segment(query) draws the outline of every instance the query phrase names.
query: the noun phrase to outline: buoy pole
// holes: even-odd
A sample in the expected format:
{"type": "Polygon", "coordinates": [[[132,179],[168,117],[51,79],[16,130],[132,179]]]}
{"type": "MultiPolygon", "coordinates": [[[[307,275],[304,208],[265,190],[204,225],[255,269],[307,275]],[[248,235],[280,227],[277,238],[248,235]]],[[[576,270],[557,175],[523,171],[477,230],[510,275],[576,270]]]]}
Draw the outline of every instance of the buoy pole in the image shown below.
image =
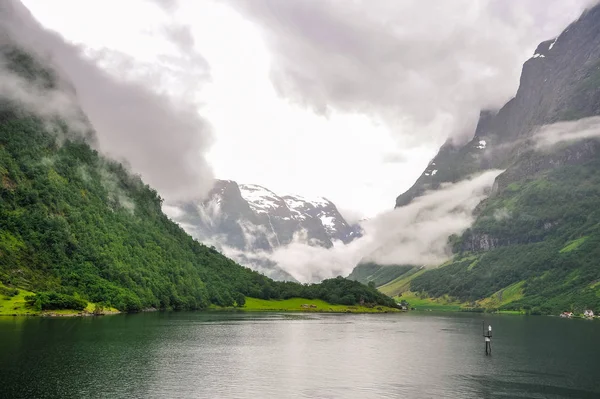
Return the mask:
{"type": "Polygon", "coordinates": [[[486,355],[491,355],[492,351],[491,344],[492,333],[492,329],[491,325],[488,326],[488,330],[486,332],[485,325],[485,321],[483,321],[483,333],[485,344],[485,351],[486,355]]]}

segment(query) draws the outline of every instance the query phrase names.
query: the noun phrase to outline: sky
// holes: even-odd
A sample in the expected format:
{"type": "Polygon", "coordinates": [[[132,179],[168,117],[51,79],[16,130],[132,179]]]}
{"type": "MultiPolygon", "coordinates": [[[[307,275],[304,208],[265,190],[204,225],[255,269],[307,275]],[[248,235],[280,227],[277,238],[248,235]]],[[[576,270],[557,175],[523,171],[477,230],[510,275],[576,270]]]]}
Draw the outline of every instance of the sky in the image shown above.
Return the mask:
{"type": "MultiPolygon", "coordinates": [[[[392,208],[396,197],[411,186],[445,140],[466,141],[472,136],[480,108],[498,108],[516,92],[521,67],[540,41],[555,37],[592,2],[587,0],[405,0],[401,1],[367,0],[227,0],[218,2],[211,0],[103,0],[22,0],[24,4],[42,24],[80,47],[89,59],[117,78],[126,78],[177,103],[192,104],[199,117],[186,119],[194,123],[160,123],[160,110],[154,107],[152,125],[136,126],[155,132],[146,139],[155,142],[151,159],[140,159],[134,142],[122,144],[116,134],[107,145],[116,155],[129,159],[147,181],[157,181],[160,194],[168,200],[186,191],[179,186],[205,187],[212,177],[262,185],[281,195],[289,193],[329,198],[351,219],[369,217],[392,208]],[[181,173],[185,166],[201,169],[202,173],[181,173]],[[199,144],[192,136],[195,128],[203,129],[199,144]],[[186,130],[186,140],[175,140],[181,130],[186,130]],[[174,173],[163,172],[173,164],[174,173]],[[118,152],[126,144],[129,151],[118,152]],[[162,148],[166,158],[160,162],[162,148]]],[[[119,129],[109,123],[104,129],[119,129]]]]}

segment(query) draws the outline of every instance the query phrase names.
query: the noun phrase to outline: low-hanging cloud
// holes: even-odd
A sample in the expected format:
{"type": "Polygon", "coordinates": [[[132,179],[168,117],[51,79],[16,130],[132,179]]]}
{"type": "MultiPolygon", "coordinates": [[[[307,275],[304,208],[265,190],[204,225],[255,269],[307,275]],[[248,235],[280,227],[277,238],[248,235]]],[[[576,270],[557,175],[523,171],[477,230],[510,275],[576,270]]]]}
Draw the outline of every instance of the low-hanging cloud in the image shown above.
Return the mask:
{"type": "Polygon", "coordinates": [[[558,122],[553,124],[540,127],[533,137],[534,142],[537,149],[545,148],[563,142],[568,142],[600,137],[600,116],[594,116],[572,121],[558,122]]]}
{"type": "Polygon", "coordinates": [[[468,228],[474,221],[473,210],[482,200],[488,196],[495,179],[502,171],[498,170],[490,170],[472,178],[453,184],[448,184],[439,190],[428,193],[416,199],[408,205],[379,215],[363,223],[364,236],[347,245],[337,244],[332,248],[311,247],[299,242],[294,242],[289,245],[276,249],[271,257],[279,266],[297,279],[304,282],[315,281],[339,275],[348,275],[360,261],[371,261],[382,265],[407,264],[430,266],[441,264],[451,256],[448,246],[448,237],[453,234],[459,234],[468,228]]]}
{"type": "Polygon", "coordinates": [[[253,19],[262,31],[272,53],[272,80],[280,94],[325,114],[331,109],[364,113],[385,120],[406,143],[415,145],[427,139],[464,138],[473,134],[480,108],[498,108],[516,93],[522,63],[541,41],[553,38],[595,0],[537,0],[515,1],[493,0],[407,0],[403,1],[359,0],[355,1],[333,0],[314,1],[310,0],[230,0],[231,4],[244,15],[253,19]]]}
{"type": "Polygon", "coordinates": [[[84,116],[78,107],[74,93],[64,90],[50,90],[44,86],[48,83],[41,79],[30,80],[23,77],[14,72],[11,67],[12,62],[9,55],[0,53],[0,98],[7,99],[27,110],[34,110],[46,123],[48,129],[56,132],[59,141],[65,140],[67,133],[56,127],[57,116],[69,121],[70,128],[80,135],[93,137],[85,132],[89,127],[84,116]]]}
{"type": "MultiPolygon", "coordinates": [[[[18,0],[0,0],[0,25],[3,45],[11,42],[36,55],[42,62],[51,64],[68,87],[71,83],[75,93],[54,92],[41,95],[36,87],[23,85],[24,80],[7,79],[3,84],[3,94],[7,94],[8,85],[18,86],[21,98],[32,110],[44,114],[53,111],[58,111],[59,116],[71,124],[80,126],[81,118],[76,117],[80,106],[93,125],[100,150],[117,159],[124,160],[167,200],[182,200],[201,197],[211,188],[213,178],[212,171],[204,156],[212,141],[210,126],[198,113],[195,104],[181,99],[175,101],[167,95],[154,90],[152,81],[141,82],[134,80],[122,79],[98,67],[97,63],[84,55],[84,49],[67,42],[59,35],[42,27],[18,0]],[[47,103],[48,96],[60,99],[60,105],[47,103]]],[[[172,32],[172,40],[185,38],[185,32],[172,32]]],[[[10,76],[4,67],[2,71],[3,76],[10,76]]]]}

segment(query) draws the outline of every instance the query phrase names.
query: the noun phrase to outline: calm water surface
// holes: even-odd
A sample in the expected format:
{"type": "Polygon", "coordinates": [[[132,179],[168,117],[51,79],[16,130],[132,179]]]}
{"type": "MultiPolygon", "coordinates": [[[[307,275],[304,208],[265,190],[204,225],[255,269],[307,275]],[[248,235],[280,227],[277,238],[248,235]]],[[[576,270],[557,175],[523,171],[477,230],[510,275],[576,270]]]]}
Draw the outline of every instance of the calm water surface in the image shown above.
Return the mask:
{"type": "Polygon", "coordinates": [[[482,315],[418,313],[379,315],[234,314],[233,313],[157,313],[69,319],[27,318],[0,318],[0,398],[476,398],[600,398],[600,322],[546,317],[484,316],[494,327],[493,356],[485,357],[482,333],[482,315]]]}

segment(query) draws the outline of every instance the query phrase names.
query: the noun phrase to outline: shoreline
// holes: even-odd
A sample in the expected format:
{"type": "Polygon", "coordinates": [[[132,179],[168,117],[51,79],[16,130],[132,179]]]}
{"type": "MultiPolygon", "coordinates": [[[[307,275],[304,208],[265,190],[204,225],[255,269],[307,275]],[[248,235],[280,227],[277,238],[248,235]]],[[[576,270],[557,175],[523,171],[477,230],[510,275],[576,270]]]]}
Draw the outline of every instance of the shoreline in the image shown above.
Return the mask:
{"type": "MultiPolygon", "coordinates": [[[[233,306],[223,307],[212,305],[205,309],[190,310],[192,311],[205,312],[223,311],[224,312],[279,312],[302,313],[326,313],[349,314],[367,314],[402,313],[407,311],[400,309],[378,305],[364,304],[366,305],[337,305],[328,303],[319,299],[292,298],[284,300],[266,300],[255,298],[247,297],[245,303],[242,307],[233,306]]],[[[130,314],[127,312],[121,312],[115,309],[104,309],[100,312],[92,312],[93,306],[88,304],[88,308],[81,310],[58,310],[36,311],[30,308],[23,306],[14,309],[14,312],[6,312],[0,313],[0,316],[10,316],[14,317],[21,316],[44,317],[84,317],[99,316],[119,314],[130,314]]],[[[174,312],[177,310],[169,309],[146,308],[138,312],[131,312],[131,314],[158,311],[174,312]]]]}
{"type": "Polygon", "coordinates": [[[56,311],[50,311],[36,312],[34,311],[26,313],[6,313],[0,314],[0,317],[48,317],[52,318],[69,317],[89,317],[108,316],[118,314],[123,314],[124,312],[117,311],[113,311],[105,312],[98,314],[87,312],[83,312],[72,310],[63,309],[56,311]]]}
{"type": "MultiPolygon", "coordinates": [[[[185,310],[192,312],[231,312],[254,313],[285,313],[338,314],[384,314],[407,313],[477,313],[491,315],[530,316],[561,317],[556,315],[534,315],[523,312],[516,312],[512,311],[502,312],[476,312],[460,310],[436,309],[425,309],[403,310],[388,308],[380,310],[371,310],[367,311],[358,309],[337,310],[331,309],[298,309],[282,308],[260,309],[253,309],[232,307],[212,308],[192,310],[185,310]]],[[[26,313],[0,314],[0,318],[5,317],[31,317],[54,318],[76,318],[110,316],[122,314],[137,314],[151,312],[179,312],[179,310],[165,309],[154,309],[150,310],[143,310],[139,312],[133,312],[109,311],[98,314],[65,310],[59,311],[48,311],[36,313],[26,313]]],[[[591,318],[580,316],[574,316],[566,319],[587,320],[592,321],[600,319],[600,315],[591,318]]]]}
{"type": "MultiPolygon", "coordinates": [[[[233,308],[221,308],[217,309],[211,308],[184,311],[192,312],[232,312],[255,313],[301,313],[324,314],[380,314],[403,313],[408,313],[408,311],[394,310],[371,311],[351,310],[344,311],[332,310],[322,310],[282,309],[255,309],[233,308]]],[[[121,314],[136,314],[145,313],[148,311],[132,312],[123,312],[118,311],[99,314],[77,312],[61,313],[53,312],[31,313],[0,314],[0,317],[38,317],[53,318],[92,317],[111,316],[121,314]]],[[[157,311],[162,312],[181,312],[178,310],[170,310],[166,309],[157,311]]]]}

